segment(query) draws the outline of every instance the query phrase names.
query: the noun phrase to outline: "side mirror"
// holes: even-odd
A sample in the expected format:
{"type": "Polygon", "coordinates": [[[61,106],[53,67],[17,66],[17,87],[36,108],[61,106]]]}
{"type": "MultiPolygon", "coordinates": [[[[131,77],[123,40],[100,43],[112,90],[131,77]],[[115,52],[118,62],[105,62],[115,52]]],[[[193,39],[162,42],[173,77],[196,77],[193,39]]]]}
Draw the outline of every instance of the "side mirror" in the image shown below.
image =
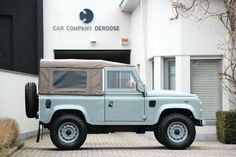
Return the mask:
{"type": "Polygon", "coordinates": [[[142,85],[141,86],[140,82],[137,82],[136,86],[136,90],[142,93],[144,93],[144,89],[142,85]]]}

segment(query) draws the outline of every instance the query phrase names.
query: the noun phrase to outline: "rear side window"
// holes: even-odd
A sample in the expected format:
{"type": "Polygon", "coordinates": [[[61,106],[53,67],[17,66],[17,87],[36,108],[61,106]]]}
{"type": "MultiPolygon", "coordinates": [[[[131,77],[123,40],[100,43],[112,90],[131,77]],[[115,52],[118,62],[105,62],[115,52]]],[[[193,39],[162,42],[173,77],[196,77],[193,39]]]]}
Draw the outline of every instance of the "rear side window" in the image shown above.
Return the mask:
{"type": "Polygon", "coordinates": [[[54,71],[53,74],[53,87],[56,88],[87,88],[87,72],[85,71],[54,71]]]}

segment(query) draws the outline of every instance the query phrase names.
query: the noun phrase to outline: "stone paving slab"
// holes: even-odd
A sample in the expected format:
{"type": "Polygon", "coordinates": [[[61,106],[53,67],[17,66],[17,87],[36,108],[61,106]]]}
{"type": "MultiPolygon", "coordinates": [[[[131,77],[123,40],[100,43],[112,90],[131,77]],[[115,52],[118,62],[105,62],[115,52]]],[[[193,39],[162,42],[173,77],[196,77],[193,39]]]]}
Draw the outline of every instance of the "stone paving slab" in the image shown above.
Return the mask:
{"type": "Polygon", "coordinates": [[[236,145],[225,145],[218,142],[203,142],[197,141],[193,143],[191,147],[185,150],[169,150],[157,142],[156,140],[148,138],[144,136],[133,133],[115,133],[113,134],[96,134],[88,135],[87,139],[83,146],[79,150],[67,151],[59,151],[52,143],[50,139],[49,135],[44,135],[44,139],[39,143],[35,143],[35,138],[32,138],[25,140],[25,147],[11,156],[16,157],[206,157],[236,157],[236,145]]]}

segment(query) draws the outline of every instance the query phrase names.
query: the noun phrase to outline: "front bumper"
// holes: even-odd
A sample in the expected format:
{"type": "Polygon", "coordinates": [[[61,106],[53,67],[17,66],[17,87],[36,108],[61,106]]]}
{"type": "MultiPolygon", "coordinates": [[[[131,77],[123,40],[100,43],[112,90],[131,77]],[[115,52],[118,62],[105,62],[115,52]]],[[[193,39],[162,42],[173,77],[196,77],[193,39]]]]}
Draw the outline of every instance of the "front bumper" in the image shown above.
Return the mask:
{"type": "Polygon", "coordinates": [[[203,126],[203,120],[196,120],[195,123],[195,125],[199,126],[203,126]]]}

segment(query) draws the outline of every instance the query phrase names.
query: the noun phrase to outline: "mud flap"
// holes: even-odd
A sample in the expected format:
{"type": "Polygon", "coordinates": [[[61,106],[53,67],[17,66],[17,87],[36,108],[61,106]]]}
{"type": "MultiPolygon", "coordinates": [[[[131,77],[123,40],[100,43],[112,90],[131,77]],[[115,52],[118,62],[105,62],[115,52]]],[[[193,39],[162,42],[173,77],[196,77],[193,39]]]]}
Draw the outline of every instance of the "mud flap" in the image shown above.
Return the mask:
{"type": "Polygon", "coordinates": [[[39,122],[38,129],[38,131],[36,139],[36,143],[38,143],[40,140],[40,136],[41,136],[41,140],[43,140],[43,133],[44,129],[43,131],[44,126],[39,122]],[[41,126],[42,126],[42,130],[41,130],[41,126]],[[40,129],[41,131],[40,133],[40,129]],[[39,134],[41,133],[41,135],[39,134]]]}
{"type": "Polygon", "coordinates": [[[41,125],[39,121],[38,130],[38,131],[36,139],[36,143],[38,143],[40,139],[40,125],[41,125]]]}

